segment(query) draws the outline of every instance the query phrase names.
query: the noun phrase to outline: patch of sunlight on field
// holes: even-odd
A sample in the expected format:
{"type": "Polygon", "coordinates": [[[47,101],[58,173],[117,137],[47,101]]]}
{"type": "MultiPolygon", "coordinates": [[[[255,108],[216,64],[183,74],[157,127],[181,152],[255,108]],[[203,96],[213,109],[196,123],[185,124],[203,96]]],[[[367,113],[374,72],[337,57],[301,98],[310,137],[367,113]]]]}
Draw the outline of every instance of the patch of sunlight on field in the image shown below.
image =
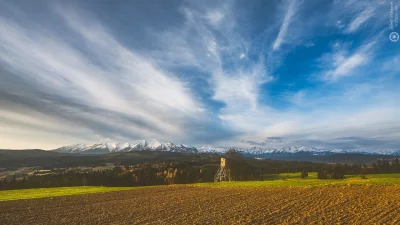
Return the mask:
{"type": "Polygon", "coordinates": [[[50,197],[62,196],[71,195],[85,194],[94,193],[98,193],[114,191],[128,190],[134,187],[114,187],[92,186],[78,186],[76,187],[68,187],[46,188],[23,189],[17,190],[6,190],[0,191],[0,201],[27,199],[37,198],[50,197]]]}
{"type": "Polygon", "coordinates": [[[367,179],[363,179],[358,175],[346,175],[345,179],[337,180],[332,179],[324,180],[317,179],[317,173],[309,173],[309,178],[302,179],[300,173],[284,173],[280,174],[264,175],[264,181],[246,181],[224,182],[214,183],[216,182],[193,184],[199,186],[253,186],[290,187],[302,187],[307,186],[311,187],[318,186],[328,186],[361,185],[400,185],[400,174],[376,174],[366,175],[367,179]]]}

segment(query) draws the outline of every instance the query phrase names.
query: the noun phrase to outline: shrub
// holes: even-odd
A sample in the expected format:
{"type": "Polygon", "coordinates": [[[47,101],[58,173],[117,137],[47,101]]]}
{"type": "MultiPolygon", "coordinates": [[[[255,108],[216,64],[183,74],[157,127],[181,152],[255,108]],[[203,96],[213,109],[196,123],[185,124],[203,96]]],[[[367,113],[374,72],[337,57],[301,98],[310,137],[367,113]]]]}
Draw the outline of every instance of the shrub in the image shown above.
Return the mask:
{"type": "Polygon", "coordinates": [[[339,168],[335,168],[333,169],[323,169],[318,171],[317,174],[317,178],[320,179],[345,179],[343,171],[339,168]]]}
{"type": "Polygon", "coordinates": [[[308,177],[308,172],[303,170],[301,173],[301,178],[303,178],[303,179],[308,177]]]}

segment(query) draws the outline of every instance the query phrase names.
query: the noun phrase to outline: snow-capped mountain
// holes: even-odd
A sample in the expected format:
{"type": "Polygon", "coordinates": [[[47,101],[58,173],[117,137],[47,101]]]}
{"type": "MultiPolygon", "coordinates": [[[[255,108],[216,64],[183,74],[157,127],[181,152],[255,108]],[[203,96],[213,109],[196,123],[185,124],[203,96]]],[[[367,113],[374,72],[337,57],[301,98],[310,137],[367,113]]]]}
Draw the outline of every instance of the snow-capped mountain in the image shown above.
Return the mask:
{"type": "Polygon", "coordinates": [[[324,149],[320,148],[301,146],[287,146],[279,148],[265,147],[237,147],[217,148],[213,148],[210,146],[204,146],[206,147],[200,146],[202,147],[198,148],[200,152],[217,152],[215,153],[227,151],[225,150],[230,149],[234,149],[247,155],[253,155],[258,156],[256,155],[275,154],[292,154],[301,152],[318,153],[325,153],[327,152],[338,153],[338,150],[335,149],[331,150],[324,149]]]}
{"type": "Polygon", "coordinates": [[[120,152],[126,152],[146,150],[157,151],[183,152],[189,152],[196,153],[199,151],[195,148],[184,145],[176,145],[171,142],[163,142],[156,140],[140,140],[127,143],[98,143],[86,145],[87,144],[78,144],[67,146],[61,147],[54,150],[54,151],[64,153],[75,153],[98,154],[102,154],[120,152]]]}
{"type": "Polygon", "coordinates": [[[400,155],[400,150],[388,149],[379,149],[374,151],[373,152],[373,153],[383,155],[400,155]]]}
{"type": "Polygon", "coordinates": [[[339,154],[346,154],[353,153],[364,154],[387,155],[393,155],[400,156],[400,150],[386,149],[380,149],[373,151],[367,151],[354,149],[350,150],[342,149],[331,149],[321,148],[302,146],[285,146],[280,148],[262,147],[234,147],[218,148],[214,148],[208,145],[198,147],[199,152],[222,153],[229,149],[234,149],[240,152],[245,155],[250,156],[265,156],[275,154],[287,154],[306,153],[314,155],[339,154]]]}
{"type": "Polygon", "coordinates": [[[177,145],[171,142],[164,142],[152,139],[153,140],[140,140],[127,143],[97,143],[88,145],[84,144],[77,144],[58,148],[53,151],[67,153],[103,154],[121,152],[126,152],[147,150],[154,151],[184,152],[197,153],[211,153],[222,154],[229,149],[234,149],[242,153],[243,155],[255,157],[266,157],[270,155],[278,155],[303,154],[320,155],[354,153],[366,154],[389,155],[393,155],[400,156],[400,150],[384,149],[380,149],[373,151],[352,150],[336,149],[329,149],[312,147],[302,146],[287,146],[279,148],[263,147],[246,147],[242,148],[236,147],[215,147],[208,145],[202,145],[197,147],[193,147],[181,144],[182,145],[177,145]]]}
{"type": "Polygon", "coordinates": [[[198,147],[197,148],[199,152],[208,153],[223,153],[228,149],[230,148],[217,148],[210,145],[200,145],[202,146],[198,147]]]}

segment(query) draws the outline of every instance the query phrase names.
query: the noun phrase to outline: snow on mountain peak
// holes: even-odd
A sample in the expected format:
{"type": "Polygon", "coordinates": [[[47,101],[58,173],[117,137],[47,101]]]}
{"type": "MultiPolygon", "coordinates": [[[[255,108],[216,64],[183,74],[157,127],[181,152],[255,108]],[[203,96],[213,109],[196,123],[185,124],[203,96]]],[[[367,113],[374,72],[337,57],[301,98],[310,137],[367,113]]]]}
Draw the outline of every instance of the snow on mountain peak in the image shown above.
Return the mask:
{"type": "Polygon", "coordinates": [[[118,152],[140,151],[142,150],[161,151],[184,152],[197,152],[197,148],[190,147],[183,145],[178,146],[171,142],[164,142],[153,139],[148,140],[141,140],[133,141],[129,143],[97,143],[86,145],[88,144],[77,144],[61,147],[54,150],[58,152],[71,153],[81,153],[100,154],[118,152]]]}
{"type": "Polygon", "coordinates": [[[379,149],[373,152],[369,151],[353,150],[319,148],[303,146],[287,146],[279,148],[263,147],[256,146],[240,148],[238,147],[214,147],[210,145],[202,145],[198,147],[193,147],[181,144],[182,145],[177,145],[171,142],[164,142],[153,139],[148,140],[139,140],[126,143],[97,143],[89,145],[83,144],[76,144],[55,149],[56,152],[73,153],[104,154],[106,153],[123,152],[139,151],[143,150],[158,151],[183,152],[199,153],[214,153],[221,154],[230,149],[234,149],[241,152],[245,155],[252,156],[260,156],[270,154],[292,154],[304,152],[308,153],[317,154],[334,153],[332,154],[354,153],[369,154],[392,155],[400,155],[400,150],[384,149],[379,149]]]}

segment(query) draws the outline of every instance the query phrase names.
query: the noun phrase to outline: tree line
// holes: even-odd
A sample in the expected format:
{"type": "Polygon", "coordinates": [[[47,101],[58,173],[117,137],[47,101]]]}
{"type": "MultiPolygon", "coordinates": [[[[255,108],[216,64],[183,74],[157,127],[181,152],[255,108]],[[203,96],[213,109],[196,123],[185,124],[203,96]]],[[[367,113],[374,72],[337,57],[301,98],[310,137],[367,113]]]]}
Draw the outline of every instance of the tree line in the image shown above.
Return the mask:
{"type": "Polygon", "coordinates": [[[143,164],[131,166],[117,166],[111,169],[82,171],[66,169],[42,175],[37,175],[25,176],[18,179],[14,176],[8,178],[0,181],[0,189],[40,188],[49,187],[78,186],[144,186],[153,185],[176,184],[181,184],[212,181],[217,168],[213,165],[195,166],[180,163],[170,162],[171,163],[151,164],[143,164]]]}
{"type": "Polygon", "coordinates": [[[377,174],[381,174],[400,173],[400,163],[398,158],[396,158],[391,160],[387,159],[382,159],[378,160],[370,166],[368,166],[365,164],[356,164],[350,165],[346,163],[344,164],[326,165],[321,167],[317,172],[317,177],[320,179],[344,179],[344,175],[354,175],[377,174]]]}
{"type": "MultiPolygon", "coordinates": [[[[212,182],[219,165],[215,164],[209,164],[199,165],[195,163],[185,162],[164,162],[151,164],[147,163],[130,166],[117,166],[111,169],[81,171],[74,169],[53,170],[48,174],[40,174],[20,177],[10,176],[0,181],[0,190],[11,189],[56,187],[71,186],[140,186],[157,185],[184,184],[206,182],[212,182]]],[[[310,164],[299,162],[267,161],[261,164],[260,161],[251,161],[241,156],[237,151],[228,151],[225,156],[227,160],[230,171],[232,180],[262,180],[262,174],[274,174],[285,171],[290,168],[292,172],[302,172],[302,178],[308,177],[308,172],[317,172],[318,179],[343,179],[344,175],[386,173],[400,173],[400,166],[399,159],[390,160],[379,160],[371,166],[356,164],[351,165],[347,164],[310,164]]]]}
{"type": "MultiPolygon", "coordinates": [[[[199,165],[195,162],[162,162],[152,164],[148,163],[129,166],[118,166],[111,169],[101,170],[95,170],[81,171],[74,169],[54,170],[47,174],[40,174],[28,176],[24,176],[20,178],[13,176],[0,181],[0,189],[42,188],[49,187],[78,186],[140,186],[159,185],[182,184],[208,182],[212,182],[220,165],[210,164],[199,165]]],[[[259,180],[261,176],[261,172],[260,168],[253,166],[242,157],[238,152],[230,151],[226,155],[230,162],[230,168],[232,180],[259,180]]]]}

